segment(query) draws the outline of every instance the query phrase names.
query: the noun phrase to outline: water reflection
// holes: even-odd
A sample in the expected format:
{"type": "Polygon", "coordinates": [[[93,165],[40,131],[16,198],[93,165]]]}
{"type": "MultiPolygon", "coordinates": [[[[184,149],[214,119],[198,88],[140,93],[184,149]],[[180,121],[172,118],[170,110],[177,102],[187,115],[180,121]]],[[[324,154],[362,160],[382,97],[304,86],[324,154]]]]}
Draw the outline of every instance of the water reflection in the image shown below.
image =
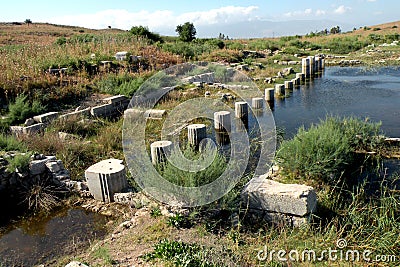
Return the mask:
{"type": "Polygon", "coordinates": [[[283,101],[275,100],[274,116],[277,127],[284,128],[286,132],[286,138],[292,137],[299,127],[304,124],[307,128],[312,123],[317,123],[327,115],[351,116],[355,116],[363,118],[368,117],[372,121],[377,122],[382,121],[382,129],[387,136],[400,137],[400,68],[396,67],[384,67],[375,69],[347,67],[328,67],[319,79],[309,80],[297,90],[293,90],[290,96],[283,101]]]}
{"type": "Polygon", "coordinates": [[[52,257],[73,251],[78,248],[88,245],[90,240],[106,235],[104,226],[107,221],[106,217],[80,209],[71,209],[65,208],[46,216],[34,216],[15,225],[8,229],[4,230],[0,239],[0,266],[31,266],[51,259],[52,257]]]}

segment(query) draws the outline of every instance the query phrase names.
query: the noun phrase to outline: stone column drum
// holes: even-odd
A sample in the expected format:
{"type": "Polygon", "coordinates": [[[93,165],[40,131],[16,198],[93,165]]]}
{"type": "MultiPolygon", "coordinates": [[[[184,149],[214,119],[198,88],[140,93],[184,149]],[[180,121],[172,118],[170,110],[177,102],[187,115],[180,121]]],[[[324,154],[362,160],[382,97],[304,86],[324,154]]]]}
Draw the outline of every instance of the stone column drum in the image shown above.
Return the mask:
{"type": "Polygon", "coordinates": [[[86,178],[90,193],[94,196],[95,199],[108,203],[114,201],[114,193],[120,192],[127,187],[126,172],[125,167],[122,160],[114,159],[108,159],[97,163],[89,167],[85,172],[85,178],[86,178]]]}
{"type": "Polygon", "coordinates": [[[189,144],[193,146],[198,147],[202,139],[206,138],[207,133],[206,132],[206,125],[204,124],[191,124],[190,126],[189,124],[187,128],[188,132],[188,140],[189,144]]]}

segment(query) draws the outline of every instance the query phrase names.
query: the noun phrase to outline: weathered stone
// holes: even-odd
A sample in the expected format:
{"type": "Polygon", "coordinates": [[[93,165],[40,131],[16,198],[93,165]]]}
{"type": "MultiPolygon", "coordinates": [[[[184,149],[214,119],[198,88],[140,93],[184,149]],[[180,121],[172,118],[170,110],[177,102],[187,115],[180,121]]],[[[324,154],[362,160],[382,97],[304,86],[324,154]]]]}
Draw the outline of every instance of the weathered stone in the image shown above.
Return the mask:
{"type": "Polygon", "coordinates": [[[19,136],[23,135],[24,131],[24,128],[26,127],[20,126],[10,126],[10,130],[11,134],[18,137],[19,136]]]}
{"type": "Polygon", "coordinates": [[[24,124],[26,126],[32,126],[35,122],[33,118],[30,118],[26,119],[26,120],[24,124]]]}
{"type": "Polygon", "coordinates": [[[67,267],[89,267],[89,266],[80,262],[76,261],[73,261],[64,266],[67,267]]]}
{"type": "Polygon", "coordinates": [[[58,165],[57,161],[49,161],[45,163],[45,164],[47,168],[50,172],[55,173],[61,171],[61,167],[58,165]]]}
{"type": "Polygon", "coordinates": [[[44,130],[45,128],[45,124],[43,123],[38,123],[27,127],[23,127],[23,134],[27,134],[28,135],[32,134],[36,134],[44,130]]]}
{"type": "Polygon", "coordinates": [[[125,204],[127,204],[131,202],[135,197],[135,193],[131,192],[126,192],[128,193],[115,193],[114,196],[114,201],[118,203],[125,204]]]}
{"type": "Polygon", "coordinates": [[[62,140],[70,140],[79,139],[79,136],[76,135],[63,132],[58,132],[58,137],[62,140]]]}
{"type": "Polygon", "coordinates": [[[117,52],[115,55],[116,60],[123,61],[121,60],[126,60],[127,58],[128,52],[126,51],[120,51],[122,52],[117,52]]]}
{"type": "Polygon", "coordinates": [[[88,117],[90,116],[90,112],[91,108],[89,107],[84,109],[74,111],[74,112],[67,113],[59,116],[59,119],[62,120],[77,119],[83,117],[88,117]]]}
{"type": "Polygon", "coordinates": [[[283,68],[282,73],[285,77],[286,76],[291,74],[295,72],[294,71],[292,67],[289,67],[284,69],[283,68]]]}
{"type": "Polygon", "coordinates": [[[92,108],[90,112],[92,116],[97,117],[104,117],[111,116],[115,111],[114,105],[112,104],[104,104],[102,105],[96,106],[92,108]]]}
{"type": "Polygon", "coordinates": [[[38,115],[33,117],[33,120],[38,123],[46,123],[50,122],[58,117],[58,112],[49,112],[44,114],[38,115]]]}
{"type": "Polygon", "coordinates": [[[85,175],[88,185],[90,193],[94,196],[95,199],[100,200],[104,202],[110,202],[114,201],[114,193],[121,192],[127,185],[125,166],[122,164],[122,160],[114,159],[107,159],[95,164],[90,167],[85,171],[85,175]]]}
{"type": "Polygon", "coordinates": [[[144,114],[145,117],[148,118],[158,119],[162,119],[165,114],[166,114],[166,110],[148,109],[150,110],[146,110],[144,114]]]}
{"type": "Polygon", "coordinates": [[[116,104],[125,103],[127,100],[129,104],[129,102],[128,98],[124,95],[115,95],[117,96],[113,96],[102,99],[102,102],[108,104],[116,104]]]}
{"type": "Polygon", "coordinates": [[[299,216],[304,216],[315,211],[317,204],[317,199],[315,191],[312,187],[303,185],[293,184],[284,184],[271,180],[266,179],[262,176],[252,180],[247,184],[242,192],[242,197],[243,201],[248,202],[250,210],[251,209],[261,210],[271,212],[281,213],[299,216]]]}
{"type": "Polygon", "coordinates": [[[30,168],[29,166],[30,171],[30,175],[36,175],[44,173],[46,170],[46,164],[48,161],[52,161],[56,160],[56,157],[54,156],[49,156],[44,159],[38,160],[34,160],[30,162],[30,168]]]}

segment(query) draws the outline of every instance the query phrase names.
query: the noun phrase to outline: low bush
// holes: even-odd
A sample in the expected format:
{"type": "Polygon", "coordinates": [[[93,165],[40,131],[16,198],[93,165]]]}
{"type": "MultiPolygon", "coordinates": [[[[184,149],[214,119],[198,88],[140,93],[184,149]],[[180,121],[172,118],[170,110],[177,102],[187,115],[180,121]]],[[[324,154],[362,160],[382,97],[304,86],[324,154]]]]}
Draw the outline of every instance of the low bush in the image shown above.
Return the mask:
{"type": "Polygon", "coordinates": [[[299,128],[298,132],[292,140],[283,141],[277,153],[276,160],[281,167],[284,174],[293,178],[302,178],[331,183],[335,183],[338,178],[345,172],[355,168],[359,167],[361,163],[357,163],[356,151],[370,151],[378,148],[380,144],[378,137],[380,126],[381,125],[353,118],[341,119],[337,117],[328,117],[318,125],[313,125],[307,130],[303,127],[299,128]]]}
{"type": "Polygon", "coordinates": [[[45,106],[44,108],[40,102],[41,101],[33,100],[31,103],[28,99],[27,95],[20,94],[22,95],[17,96],[14,103],[10,103],[9,108],[8,119],[11,124],[16,123],[20,123],[24,121],[28,118],[35,115],[39,114],[45,111],[45,106]]]}
{"type": "Polygon", "coordinates": [[[207,262],[206,255],[206,250],[202,247],[198,245],[194,244],[190,244],[180,241],[173,241],[165,239],[154,246],[154,251],[146,254],[143,257],[145,260],[150,261],[157,259],[159,259],[170,262],[176,266],[183,266],[192,267],[203,266],[205,267],[210,266],[214,266],[216,265],[207,262]]]}
{"type": "Polygon", "coordinates": [[[10,172],[16,172],[18,168],[19,173],[20,172],[26,172],[29,170],[29,166],[31,154],[30,153],[26,153],[24,154],[18,154],[13,157],[11,157],[7,159],[8,163],[7,170],[10,172]]]}
{"type": "Polygon", "coordinates": [[[18,151],[25,152],[27,149],[25,145],[14,137],[14,136],[7,135],[3,133],[0,133],[0,150],[3,151],[18,151]]]}
{"type": "Polygon", "coordinates": [[[116,95],[121,94],[131,97],[136,91],[146,80],[146,76],[133,77],[128,74],[110,74],[101,80],[97,84],[97,88],[100,92],[108,94],[116,95]]]}
{"type": "MultiPolygon", "coordinates": [[[[224,172],[226,165],[226,158],[219,153],[217,153],[213,161],[210,166],[205,169],[201,171],[193,172],[193,165],[190,161],[186,162],[179,162],[178,167],[175,166],[169,162],[162,166],[160,171],[164,179],[165,179],[175,184],[180,186],[191,187],[196,187],[210,183],[216,179],[224,172]]],[[[192,160],[199,159],[203,159],[211,155],[205,151],[202,153],[196,152],[193,148],[189,147],[182,152],[186,159],[192,160]]],[[[171,158],[179,159],[179,153],[175,152],[176,153],[172,152],[171,158]]]]}

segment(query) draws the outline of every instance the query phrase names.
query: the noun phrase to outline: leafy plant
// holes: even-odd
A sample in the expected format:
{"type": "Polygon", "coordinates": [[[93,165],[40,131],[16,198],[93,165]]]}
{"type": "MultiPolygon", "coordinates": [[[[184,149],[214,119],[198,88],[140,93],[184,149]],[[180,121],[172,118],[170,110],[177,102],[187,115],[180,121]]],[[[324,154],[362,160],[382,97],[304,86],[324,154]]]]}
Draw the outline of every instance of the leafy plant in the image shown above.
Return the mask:
{"type": "Polygon", "coordinates": [[[195,267],[199,267],[201,266],[206,267],[211,266],[215,266],[207,261],[206,256],[205,249],[199,245],[193,244],[188,244],[184,242],[180,241],[173,241],[166,239],[164,239],[154,246],[154,251],[144,255],[143,258],[148,261],[159,259],[168,261],[172,262],[176,266],[195,267]]]}
{"type": "Polygon", "coordinates": [[[356,160],[355,152],[361,150],[377,149],[380,143],[377,137],[379,133],[380,125],[359,120],[354,118],[340,119],[336,117],[328,117],[318,125],[313,125],[307,130],[301,127],[294,138],[288,141],[283,141],[277,153],[276,160],[283,170],[284,174],[292,177],[305,178],[310,178],[319,181],[332,182],[339,177],[342,173],[360,165],[356,160]]]}
{"type": "Polygon", "coordinates": [[[40,102],[41,101],[35,100],[30,103],[27,97],[29,96],[22,94],[18,96],[17,96],[14,103],[10,103],[9,108],[9,112],[8,117],[10,123],[19,123],[32,116],[42,113],[45,109],[40,102]]]}
{"type": "Polygon", "coordinates": [[[10,172],[16,172],[17,170],[20,172],[26,172],[29,170],[29,166],[31,154],[30,153],[27,153],[23,154],[18,154],[13,157],[11,157],[7,159],[8,163],[7,170],[10,172]]]}
{"type": "Polygon", "coordinates": [[[110,254],[108,248],[104,247],[99,247],[98,249],[94,251],[94,256],[99,259],[101,259],[107,264],[115,264],[115,260],[112,259],[110,254]]]}
{"type": "Polygon", "coordinates": [[[153,207],[150,212],[150,216],[154,218],[156,218],[162,215],[161,211],[159,207],[153,207]]]}
{"type": "Polygon", "coordinates": [[[0,133],[0,150],[5,151],[19,151],[23,152],[27,150],[25,144],[18,140],[13,136],[7,135],[3,133],[0,133]]]}
{"type": "MultiPolygon", "coordinates": [[[[179,168],[169,162],[162,166],[160,171],[165,179],[177,185],[181,186],[192,187],[196,187],[207,184],[213,181],[219,177],[224,171],[226,166],[226,159],[221,153],[216,153],[215,157],[212,163],[204,170],[195,172],[191,171],[194,168],[190,161],[185,161],[178,164],[179,168]]],[[[185,158],[190,159],[203,159],[207,157],[212,153],[211,148],[206,148],[201,154],[191,147],[187,147],[183,152],[185,158]]],[[[180,159],[179,153],[173,152],[171,156],[172,159],[180,159]]]]}
{"type": "Polygon", "coordinates": [[[186,228],[190,226],[190,223],[188,219],[184,216],[178,213],[173,216],[168,218],[167,223],[170,226],[172,226],[176,228],[186,228]]]}

